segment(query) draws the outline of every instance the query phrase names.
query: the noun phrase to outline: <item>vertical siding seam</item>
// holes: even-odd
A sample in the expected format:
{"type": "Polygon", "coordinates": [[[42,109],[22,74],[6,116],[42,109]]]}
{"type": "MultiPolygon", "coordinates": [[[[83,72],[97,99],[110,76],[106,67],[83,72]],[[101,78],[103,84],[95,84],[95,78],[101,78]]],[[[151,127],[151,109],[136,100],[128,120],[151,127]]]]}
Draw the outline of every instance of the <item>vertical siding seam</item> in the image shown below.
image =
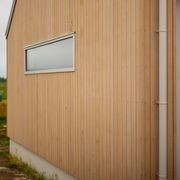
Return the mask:
{"type": "MultiPolygon", "coordinates": [[[[137,114],[136,105],[137,101],[136,103],[136,98],[134,99],[135,101],[135,115],[134,113],[135,117],[135,125],[134,123],[135,129],[135,145],[136,143],[135,148],[135,165],[136,165],[137,159],[137,114]]],[[[137,29],[136,28],[137,28],[136,19],[136,15],[137,11],[136,6],[137,0],[135,0],[135,16],[134,14],[135,18],[135,46],[136,46],[137,36],[136,38],[136,33],[137,29]]],[[[136,64],[137,58],[136,60],[137,56],[136,47],[133,48],[135,48],[135,60],[134,58],[135,62],[135,73],[134,71],[135,79],[134,77],[135,81],[135,84],[137,83],[137,79],[136,79],[137,77],[136,72],[137,74],[136,69],[136,64]]],[[[136,166],[135,167],[135,179],[137,180],[137,175],[136,166]]],[[[135,91],[134,94],[136,97],[137,90],[135,85],[135,91]]]]}
{"type": "Polygon", "coordinates": [[[150,5],[149,9],[150,8],[149,12],[150,16],[149,14],[150,25],[149,30],[150,34],[147,34],[151,37],[150,38],[149,44],[150,42],[149,49],[150,47],[149,52],[150,52],[149,55],[150,55],[149,62],[150,60],[149,64],[150,72],[149,70],[150,76],[149,75],[150,79],[150,96],[149,94],[150,98],[150,103],[149,101],[150,105],[150,115],[149,113],[150,119],[149,117],[150,124],[149,122],[150,126],[150,138],[149,136],[150,142],[150,165],[149,169],[150,167],[149,173],[150,171],[149,177],[150,175],[149,179],[151,179],[151,173],[152,175],[151,170],[152,172],[151,164],[152,158],[151,160],[152,156],[152,150],[151,145],[152,147],[151,138],[151,132],[152,134],[151,129],[152,131],[151,123],[151,119],[152,117],[151,112],[152,110],[151,97],[152,99],[151,95],[152,91],[151,93],[152,78],[151,76],[152,76],[151,70],[152,64],[151,60],[152,56],[151,52],[152,46],[152,30],[151,32],[152,24],[152,16],[151,18],[152,12],[152,0],[150,0],[150,5]]]}

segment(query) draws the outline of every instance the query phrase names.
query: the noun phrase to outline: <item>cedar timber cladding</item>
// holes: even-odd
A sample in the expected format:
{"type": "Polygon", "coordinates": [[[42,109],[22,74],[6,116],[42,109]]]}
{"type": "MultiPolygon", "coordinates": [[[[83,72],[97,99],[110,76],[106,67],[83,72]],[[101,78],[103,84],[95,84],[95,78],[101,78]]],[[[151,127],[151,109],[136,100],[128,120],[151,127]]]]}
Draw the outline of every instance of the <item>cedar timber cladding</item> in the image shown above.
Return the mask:
{"type": "Polygon", "coordinates": [[[176,162],[175,163],[176,157],[175,153],[176,155],[175,149],[176,145],[175,141],[177,140],[175,138],[176,134],[175,118],[176,110],[176,91],[175,93],[176,85],[176,62],[175,64],[176,58],[175,56],[176,52],[176,45],[175,47],[176,41],[176,37],[175,33],[176,25],[175,23],[176,19],[175,17],[176,13],[175,8],[176,10],[176,0],[168,0],[168,21],[167,19],[168,25],[168,130],[167,128],[168,134],[168,165],[167,170],[168,168],[168,180],[173,180],[176,178],[175,175],[175,169],[177,170],[175,166],[176,162]]]}
{"type": "Polygon", "coordinates": [[[156,103],[158,96],[158,36],[156,32],[158,25],[158,0],[17,0],[15,9],[7,41],[8,55],[8,135],[13,140],[79,179],[126,180],[157,180],[158,164],[158,107],[156,103]],[[75,32],[75,72],[26,75],[24,73],[24,47],[42,41],[63,35],[70,32],[75,32]]]}

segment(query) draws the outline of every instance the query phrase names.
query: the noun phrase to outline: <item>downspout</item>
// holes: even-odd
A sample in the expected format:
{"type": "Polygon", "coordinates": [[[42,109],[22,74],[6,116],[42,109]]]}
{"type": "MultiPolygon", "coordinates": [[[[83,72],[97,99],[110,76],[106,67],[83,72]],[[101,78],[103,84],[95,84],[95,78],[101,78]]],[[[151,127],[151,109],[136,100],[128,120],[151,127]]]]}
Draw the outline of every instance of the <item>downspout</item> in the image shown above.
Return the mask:
{"type": "Polygon", "coordinates": [[[167,0],[159,0],[159,103],[158,101],[159,107],[159,170],[158,177],[159,175],[159,180],[166,180],[167,178],[167,0]]]}

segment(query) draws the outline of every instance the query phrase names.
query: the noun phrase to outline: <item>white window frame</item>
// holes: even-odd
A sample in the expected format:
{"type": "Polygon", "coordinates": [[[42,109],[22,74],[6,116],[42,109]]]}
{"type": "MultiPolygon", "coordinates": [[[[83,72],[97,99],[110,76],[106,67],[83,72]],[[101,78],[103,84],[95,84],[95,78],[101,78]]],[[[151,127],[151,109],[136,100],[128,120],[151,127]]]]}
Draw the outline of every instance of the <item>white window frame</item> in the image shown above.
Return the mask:
{"type": "Polygon", "coordinates": [[[66,34],[56,38],[51,39],[44,41],[29,45],[24,47],[24,73],[25,75],[32,74],[50,73],[67,72],[74,72],[75,70],[75,33],[73,32],[66,34]],[[56,42],[61,41],[65,39],[67,39],[68,38],[73,38],[73,67],[71,68],[59,68],[55,69],[39,70],[32,70],[28,71],[27,68],[27,57],[26,52],[31,49],[39,47],[50,44],[56,42]]]}

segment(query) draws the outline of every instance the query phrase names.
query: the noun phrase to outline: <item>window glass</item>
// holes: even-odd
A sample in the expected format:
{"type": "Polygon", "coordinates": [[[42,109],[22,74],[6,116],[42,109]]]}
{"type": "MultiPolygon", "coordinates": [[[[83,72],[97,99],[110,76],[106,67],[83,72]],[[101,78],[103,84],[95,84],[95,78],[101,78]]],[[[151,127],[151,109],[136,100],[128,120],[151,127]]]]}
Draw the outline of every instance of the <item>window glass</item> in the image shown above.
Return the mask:
{"type": "Polygon", "coordinates": [[[26,72],[39,72],[44,71],[42,72],[55,71],[53,72],[62,71],[70,71],[74,70],[73,47],[74,36],[69,36],[71,37],[66,37],[62,39],[51,41],[48,43],[43,43],[38,45],[32,46],[29,48],[25,49],[26,65],[26,72]]]}

